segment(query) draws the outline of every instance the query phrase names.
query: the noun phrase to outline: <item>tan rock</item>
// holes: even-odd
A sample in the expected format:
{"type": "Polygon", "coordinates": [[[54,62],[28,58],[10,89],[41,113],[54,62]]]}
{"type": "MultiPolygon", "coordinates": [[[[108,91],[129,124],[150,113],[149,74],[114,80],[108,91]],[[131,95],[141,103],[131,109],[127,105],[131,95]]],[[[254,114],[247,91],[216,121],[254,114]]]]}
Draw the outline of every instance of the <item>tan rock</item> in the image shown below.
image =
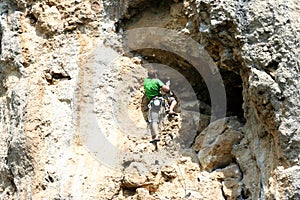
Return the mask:
{"type": "Polygon", "coordinates": [[[222,199],[224,198],[222,192],[222,185],[218,180],[217,182],[216,174],[210,174],[206,172],[202,172],[198,175],[199,181],[198,189],[201,196],[199,199],[207,199],[211,200],[216,199],[222,199]]]}
{"type": "Polygon", "coordinates": [[[150,195],[148,190],[144,188],[137,188],[136,190],[137,196],[137,200],[153,200],[154,198],[150,195]]]}
{"type": "Polygon", "coordinates": [[[123,187],[126,188],[137,188],[146,185],[147,180],[146,173],[147,173],[146,169],[144,165],[140,163],[132,162],[129,167],[126,168],[124,172],[125,173],[124,178],[122,182],[123,187]]]}
{"type": "Polygon", "coordinates": [[[60,12],[59,11],[55,6],[49,6],[45,5],[44,7],[43,5],[43,12],[39,14],[38,19],[37,26],[40,31],[46,33],[46,34],[53,33],[58,31],[58,32],[63,30],[63,25],[60,12]]]}
{"type": "Polygon", "coordinates": [[[241,189],[242,174],[238,166],[234,164],[222,169],[218,169],[214,172],[218,173],[222,173],[220,175],[219,181],[220,179],[222,183],[222,189],[224,193],[224,195],[229,199],[233,199],[231,200],[237,199],[241,196],[241,192],[242,188],[241,189]]]}
{"type": "Polygon", "coordinates": [[[161,170],[162,176],[169,181],[171,181],[175,178],[177,177],[177,173],[175,169],[171,166],[164,166],[161,170]]]}
{"type": "Polygon", "coordinates": [[[243,133],[239,130],[242,126],[233,118],[227,119],[227,123],[223,124],[223,120],[219,120],[215,122],[210,124],[197,138],[195,144],[195,151],[199,150],[198,155],[199,160],[201,165],[203,169],[210,171],[220,167],[224,167],[228,165],[232,162],[233,156],[231,153],[232,147],[233,145],[237,144],[241,141],[243,137],[243,133]]]}
{"type": "MultiPolygon", "coordinates": [[[[299,93],[299,0],[257,1],[210,0],[196,1],[157,1],[135,0],[114,1],[78,0],[0,0],[0,7],[0,47],[0,199],[168,199],[299,199],[299,151],[300,110],[299,93]],[[207,70],[213,73],[221,72],[227,95],[228,115],[237,115],[246,122],[244,138],[240,141],[241,132],[238,126],[227,124],[223,127],[218,122],[203,131],[209,121],[210,106],[200,104],[200,111],[208,116],[199,119],[197,100],[191,96],[196,93],[180,87],[185,81],[171,81],[181,94],[180,98],[187,100],[186,110],[195,111],[190,115],[181,114],[175,123],[171,120],[163,134],[163,138],[157,152],[149,140],[149,136],[139,102],[143,94],[142,82],[147,70],[140,64],[156,61],[175,68],[196,91],[198,99],[209,104],[209,94],[205,91],[207,86],[214,90],[216,85],[207,84],[202,81],[187,59],[174,55],[178,51],[166,52],[150,49],[127,53],[122,34],[129,29],[146,26],[159,27],[180,31],[201,44],[195,48],[178,34],[160,46],[164,47],[168,42],[185,50],[192,57],[207,51],[217,67],[207,70]],[[100,144],[106,139],[121,153],[134,153],[136,162],[123,170],[117,169],[98,157],[98,152],[114,158],[108,147],[100,144]],[[95,149],[86,148],[86,139],[98,135],[100,131],[96,129],[101,124],[105,138],[91,140],[95,149]],[[194,150],[198,152],[202,165],[211,172],[201,171],[194,150]],[[116,113],[121,113],[118,119],[131,119],[133,123],[115,121],[116,113]],[[86,120],[93,123],[89,130],[82,135],[86,120]],[[139,161],[145,152],[153,156],[146,162],[139,161]],[[197,134],[197,129],[202,132],[197,138],[193,149],[189,148],[197,134]],[[181,146],[173,139],[181,136],[185,145],[181,146]],[[91,122],[91,113],[97,113],[97,120],[91,122]],[[123,102],[127,102],[123,108],[114,109],[123,102]],[[123,61],[111,63],[117,57],[121,57],[123,61]],[[129,138],[122,134],[135,134],[129,138]],[[115,98],[116,94],[127,98],[115,98]],[[143,54],[148,53],[148,62],[143,54]],[[185,120],[182,127],[180,117],[185,120]],[[120,131],[124,125],[126,131],[120,131]],[[131,77],[126,72],[133,72],[131,77]],[[138,54],[139,59],[132,58],[138,54]]],[[[163,35],[147,41],[147,45],[158,42],[163,35]]],[[[143,40],[144,32],[135,39],[143,40]]]]}

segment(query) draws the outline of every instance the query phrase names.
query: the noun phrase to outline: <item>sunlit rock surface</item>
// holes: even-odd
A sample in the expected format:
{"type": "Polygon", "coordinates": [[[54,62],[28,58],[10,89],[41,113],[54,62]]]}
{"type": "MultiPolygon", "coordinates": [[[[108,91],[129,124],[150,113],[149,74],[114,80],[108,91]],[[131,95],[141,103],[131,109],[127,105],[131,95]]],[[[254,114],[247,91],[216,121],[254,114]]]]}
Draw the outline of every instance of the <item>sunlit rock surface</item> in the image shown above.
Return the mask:
{"type": "MultiPolygon", "coordinates": [[[[1,39],[0,60],[0,199],[192,199],[300,199],[300,157],[299,46],[300,6],[298,1],[218,0],[151,1],[137,0],[114,1],[78,0],[1,0],[0,5],[0,35],[1,39]],[[199,45],[199,51],[207,51],[221,75],[226,91],[227,119],[218,119],[227,122],[218,127],[218,121],[211,121],[210,94],[203,80],[189,61],[173,53],[154,49],[144,49],[128,53],[123,34],[128,30],[143,27],[157,27],[171,29],[194,39],[199,45]],[[161,63],[178,72],[161,70],[161,78],[165,81],[170,77],[171,85],[179,99],[178,117],[167,119],[157,149],[149,143],[150,135],[145,119],[148,105],[143,101],[143,79],[151,62],[161,63]]],[[[188,45],[178,38],[170,42],[180,44],[184,50],[188,45]]]]}

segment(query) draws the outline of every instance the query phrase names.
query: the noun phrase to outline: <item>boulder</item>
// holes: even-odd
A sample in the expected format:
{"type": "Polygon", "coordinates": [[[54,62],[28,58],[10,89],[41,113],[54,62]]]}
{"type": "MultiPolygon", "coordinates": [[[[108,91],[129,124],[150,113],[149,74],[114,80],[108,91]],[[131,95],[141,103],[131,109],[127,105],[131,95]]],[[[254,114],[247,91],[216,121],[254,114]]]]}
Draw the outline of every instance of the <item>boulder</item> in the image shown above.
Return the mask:
{"type": "Polygon", "coordinates": [[[238,198],[241,194],[241,186],[242,174],[240,169],[238,165],[234,164],[231,165],[223,169],[218,169],[217,168],[216,173],[220,173],[222,174],[220,178],[218,179],[221,181],[222,185],[222,189],[226,198],[231,200],[238,199],[238,198]]]}
{"type": "Polygon", "coordinates": [[[224,124],[224,119],[218,120],[212,123],[203,131],[200,134],[196,139],[194,147],[197,152],[198,150],[198,155],[199,161],[203,169],[210,171],[222,167],[229,165],[233,161],[233,156],[231,152],[233,145],[237,144],[243,139],[243,134],[241,130],[242,126],[235,118],[231,117],[232,118],[226,118],[224,124]]]}
{"type": "Polygon", "coordinates": [[[125,169],[124,174],[122,185],[123,188],[137,188],[145,185],[147,180],[146,173],[147,173],[147,169],[145,167],[142,163],[134,162],[133,162],[125,169]]]}

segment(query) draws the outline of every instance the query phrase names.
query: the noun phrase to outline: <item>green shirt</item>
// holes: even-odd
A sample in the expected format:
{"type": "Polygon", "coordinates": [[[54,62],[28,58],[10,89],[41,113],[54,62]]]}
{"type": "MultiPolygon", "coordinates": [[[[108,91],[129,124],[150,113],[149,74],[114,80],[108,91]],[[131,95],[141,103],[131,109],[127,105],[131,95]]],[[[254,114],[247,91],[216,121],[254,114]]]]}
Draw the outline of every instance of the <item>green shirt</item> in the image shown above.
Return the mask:
{"type": "Polygon", "coordinates": [[[160,88],[165,85],[161,80],[157,79],[155,79],[145,78],[144,81],[144,87],[146,94],[147,97],[150,101],[153,97],[157,96],[161,96],[160,92],[160,88]]]}

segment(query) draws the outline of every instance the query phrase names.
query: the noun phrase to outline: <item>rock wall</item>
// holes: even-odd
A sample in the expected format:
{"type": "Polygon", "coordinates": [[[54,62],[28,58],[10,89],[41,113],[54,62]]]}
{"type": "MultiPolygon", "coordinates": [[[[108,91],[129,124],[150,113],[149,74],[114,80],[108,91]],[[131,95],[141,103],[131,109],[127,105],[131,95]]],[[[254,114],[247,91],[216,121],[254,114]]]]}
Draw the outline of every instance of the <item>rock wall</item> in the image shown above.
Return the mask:
{"type": "MultiPolygon", "coordinates": [[[[239,145],[235,146],[233,152],[241,168],[244,173],[243,182],[253,199],[286,199],[291,198],[296,200],[299,196],[297,182],[292,186],[282,187],[282,180],[278,173],[284,173],[285,169],[289,172],[293,167],[296,178],[298,176],[299,158],[298,141],[298,132],[299,120],[297,120],[298,104],[298,89],[299,47],[299,31],[298,27],[299,21],[294,16],[299,10],[298,2],[270,1],[266,2],[252,1],[243,2],[239,1],[202,1],[193,5],[199,8],[200,23],[198,25],[200,32],[200,40],[204,41],[206,48],[218,63],[220,67],[240,73],[243,83],[243,107],[247,121],[245,127],[245,137],[239,145]],[[252,174],[261,174],[254,178],[252,174]]],[[[290,175],[288,179],[294,179],[290,175]]]]}
{"type": "MultiPolygon", "coordinates": [[[[298,199],[300,195],[299,119],[299,26],[300,22],[298,18],[300,6],[296,0],[263,1],[253,0],[246,1],[238,0],[234,1],[222,0],[147,1],[45,0],[30,1],[18,0],[1,0],[0,5],[1,21],[0,82],[0,199],[242,199],[298,199]],[[145,26],[153,26],[175,30],[199,43],[199,47],[206,50],[221,73],[226,90],[228,110],[228,118],[209,123],[210,103],[204,81],[195,72],[192,65],[175,55],[157,50],[149,49],[127,53],[123,33],[128,30],[145,26]],[[142,99],[143,94],[142,81],[147,72],[144,63],[159,62],[173,67],[188,80],[196,94],[196,99],[188,99],[191,95],[185,87],[179,89],[182,110],[179,118],[167,120],[158,152],[148,142],[150,137],[143,115],[144,109],[142,99]],[[118,162],[117,168],[107,161],[109,157],[116,157],[118,162]],[[105,137],[96,137],[100,130],[105,137]],[[125,108],[117,105],[123,105],[120,99],[125,102],[125,108]],[[130,123],[121,123],[130,118],[130,123]],[[117,149],[116,154],[109,149],[117,149]]],[[[185,83],[173,81],[173,86],[185,83]]]]}

